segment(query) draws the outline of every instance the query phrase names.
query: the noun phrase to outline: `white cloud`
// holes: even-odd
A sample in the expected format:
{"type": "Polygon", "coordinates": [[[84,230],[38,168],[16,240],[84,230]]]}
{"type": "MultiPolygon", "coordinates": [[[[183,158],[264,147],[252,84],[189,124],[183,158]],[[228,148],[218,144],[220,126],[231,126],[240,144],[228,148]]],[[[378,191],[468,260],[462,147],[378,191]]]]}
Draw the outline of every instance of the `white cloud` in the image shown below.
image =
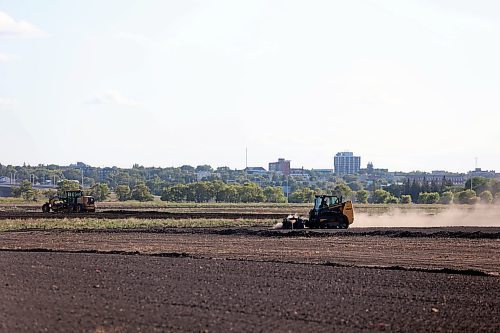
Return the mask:
{"type": "Polygon", "coordinates": [[[12,99],[4,98],[0,97],[0,109],[9,109],[14,107],[17,105],[16,101],[12,99]]]}
{"type": "Polygon", "coordinates": [[[0,37],[8,38],[31,37],[42,37],[46,35],[46,33],[32,24],[26,21],[22,20],[16,20],[9,16],[7,13],[0,11],[0,37]]]}
{"type": "Polygon", "coordinates": [[[0,63],[11,61],[14,58],[10,55],[5,53],[1,53],[0,51],[0,63]]]}
{"type": "Polygon", "coordinates": [[[86,104],[99,105],[118,105],[122,106],[137,107],[141,104],[124,96],[119,92],[115,90],[111,90],[100,94],[86,101],[86,104]]]}

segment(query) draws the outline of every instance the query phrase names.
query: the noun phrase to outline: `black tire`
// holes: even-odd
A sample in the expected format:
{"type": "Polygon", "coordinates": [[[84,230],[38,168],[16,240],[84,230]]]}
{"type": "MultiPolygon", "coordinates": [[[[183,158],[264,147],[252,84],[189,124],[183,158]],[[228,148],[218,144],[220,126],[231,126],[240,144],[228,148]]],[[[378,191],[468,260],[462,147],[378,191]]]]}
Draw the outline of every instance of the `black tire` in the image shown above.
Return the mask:
{"type": "Polygon", "coordinates": [[[44,203],[46,204],[42,205],[42,212],[46,213],[50,212],[50,207],[48,203],[44,203]]]}
{"type": "Polygon", "coordinates": [[[343,221],[340,225],[340,228],[343,229],[348,229],[349,223],[347,217],[344,216],[343,221]]]}
{"type": "Polygon", "coordinates": [[[304,229],[304,223],[302,219],[298,219],[294,224],[294,226],[293,224],[294,229],[304,229]]]}

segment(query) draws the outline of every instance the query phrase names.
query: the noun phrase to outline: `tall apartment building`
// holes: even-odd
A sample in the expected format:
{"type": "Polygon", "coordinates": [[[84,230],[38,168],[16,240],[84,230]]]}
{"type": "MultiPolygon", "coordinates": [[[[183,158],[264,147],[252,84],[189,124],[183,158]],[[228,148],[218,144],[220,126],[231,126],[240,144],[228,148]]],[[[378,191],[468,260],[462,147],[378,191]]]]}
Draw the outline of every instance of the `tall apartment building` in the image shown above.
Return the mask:
{"type": "Polygon", "coordinates": [[[290,160],[286,160],[283,158],[279,158],[277,162],[273,162],[269,163],[269,171],[274,172],[280,172],[284,174],[285,175],[290,175],[290,160]]]}
{"type": "Polygon", "coordinates": [[[340,152],[335,155],[334,160],[334,169],[336,175],[353,174],[358,173],[360,169],[360,165],[361,159],[359,156],[354,156],[352,152],[340,152]]]}

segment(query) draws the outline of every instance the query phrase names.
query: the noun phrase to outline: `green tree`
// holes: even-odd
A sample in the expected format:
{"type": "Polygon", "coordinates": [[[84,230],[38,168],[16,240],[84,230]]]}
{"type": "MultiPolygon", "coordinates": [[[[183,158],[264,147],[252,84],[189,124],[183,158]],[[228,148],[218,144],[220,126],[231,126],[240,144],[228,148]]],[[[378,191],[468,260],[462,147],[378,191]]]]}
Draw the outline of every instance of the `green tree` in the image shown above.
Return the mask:
{"type": "Polygon", "coordinates": [[[187,192],[188,188],[186,185],[182,184],[176,184],[176,185],[169,187],[165,188],[162,193],[161,196],[161,200],[163,201],[176,202],[181,202],[186,200],[187,192]]]}
{"type": "Polygon", "coordinates": [[[20,194],[23,199],[27,201],[32,201],[36,200],[36,192],[33,188],[31,182],[27,180],[24,180],[21,184],[20,189],[19,187],[20,194]]]}
{"type": "Polygon", "coordinates": [[[264,195],[266,198],[266,202],[278,203],[282,203],[286,202],[286,198],[281,187],[277,187],[267,186],[264,190],[264,195]]]}
{"type": "Polygon", "coordinates": [[[64,196],[66,192],[67,191],[71,191],[80,190],[80,185],[77,181],[73,181],[65,179],[58,183],[58,195],[60,196],[64,196]]]}
{"type": "Polygon", "coordinates": [[[98,201],[104,201],[109,198],[110,192],[110,191],[109,187],[107,183],[98,183],[91,187],[90,194],[98,201]]]}
{"type": "Polygon", "coordinates": [[[439,202],[440,198],[439,193],[435,192],[427,193],[429,192],[419,193],[419,203],[424,204],[434,204],[439,202]]]}
{"type": "Polygon", "coordinates": [[[226,189],[228,185],[223,182],[219,180],[216,180],[212,182],[212,189],[214,197],[216,202],[224,202],[225,200],[225,189],[226,189]]]}
{"type": "Polygon", "coordinates": [[[116,185],[115,192],[117,197],[119,201],[125,201],[130,199],[131,194],[131,190],[129,186],[127,185],[118,185],[117,187],[116,185]]]}
{"type": "Polygon", "coordinates": [[[263,191],[257,184],[249,182],[250,183],[246,183],[238,189],[239,191],[239,196],[242,202],[246,203],[251,202],[263,202],[265,201],[265,197],[263,191]]]}
{"type": "Polygon", "coordinates": [[[294,203],[308,203],[313,202],[315,194],[315,193],[312,189],[308,188],[303,188],[295,191],[290,194],[289,198],[289,202],[294,203]]]}
{"type": "Polygon", "coordinates": [[[352,191],[359,191],[363,189],[363,186],[361,182],[359,181],[348,182],[347,184],[352,191]]]}
{"type": "Polygon", "coordinates": [[[490,183],[491,187],[491,191],[494,196],[500,193],[500,180],[496,179],[492,179],[490,183]]]}
{"type": "Polygon", "coordinates": [[[196,167],[195,171],[198,172],[213,172],[213,168],[209,165],[200,165],[196,167]]]}
{"type": "Polygon", "coordinates": [[[474,204],[476,200],[476,192],[473,190],[466,190],[460,192],[455,196],[460,204],[474,204]]]}
{"type": "Polygon", "coordinates": [[[471,181],[472,183],[472,188],[475,192],[476,193],[480,193],[487,190],[491,190],[491,180],[487,178],[483,177],[474,177],[472,178],[467,180],[465,184],[465,190],[470,189],[471,189],[471,181]]]}
{"type": "Polygon", "coordinates": [[[412,200],[411,195],[402,195],[401,198],[401,203],[404,204],[411,204],[412,202],[412,200]]]}
{"type": "Polygon", "coordinates": [[[213,197],[214,196],[214,192],[212,187],[210,183],[205,181],[201,181],[203,182],[197,182],[189,184],[188,187],[189,193],[188,191],[189,196],[188,201],[194,201],[199,203],[202,202],[206,202],[210,201],[213,197]]]}
{"type": "Polygon", "coordinates": [[[453,192],[449,191],[448,191],[441,193],[440,203],[443,204],[450,204],[453,202],[454,196],[453,192]]]}
{"type": "Polygon", "coordinates": [[[14,187],[12,187],[11,190],[11,194],[12,196],[17,198],[21,197],[21,194],[20,187],[18,186],[14,187]]]}
{"type": "Polygon", "coordinates": [[[367,190],[361,189],[356,192],[356,200],[358,203],[362,203],[364,204],[368,202],[369,193],[367,190]]]}
{"type": "Polygon", "coordinates": [[[352,192],[351,188],[345,183],[341,182],[336,184],[333,190],[333,195],[340,196],[347,199],[348,198],[351,196],[352,192]]]}
{"type": "Polygon", "coordinates": [[[240,185],[233,184],[229,184],[223,188],[221,194],[220,192],[220,197],[222,202],[227,202],[231,203],[240,202],[240,196],[239,196],[241,191],[239,189],[240,185]]]}
{"type": "Polygon", "coordinates": [[[143,202],[148,201],[152,201],[154,198],[149,189],[144,183],[143,183],[136,184],[131,193],[131,199],[143,202]]]}
{"type": "Polygon", "coordinates": [[[390,193],[386,191],[381,189],[378,189],[374,191],[373,198],[373,202],[377,204],[381,204],[386,203],[389,198],[391,195],[390,193]]]}
{"type": "Polygon", "coordinates": [[[493,196],[491,192],[487,190],[480,193],[479,196],[481,203],[487,204],[491,204],[493,201],[493,196]]]}
{"type": "Polygon", "coordinates": [[[43,196],[47,198],[51,198],[55,196],[57,193],[57,191],[52,189],[48,189],[43,191],[42,192],[43,196]]]}
{"type": "Polygon", "coordinates": [[[497,192],[495,195],[494,199],[494,203],[496,204],[500,204],[500,192],[497,192]]]}

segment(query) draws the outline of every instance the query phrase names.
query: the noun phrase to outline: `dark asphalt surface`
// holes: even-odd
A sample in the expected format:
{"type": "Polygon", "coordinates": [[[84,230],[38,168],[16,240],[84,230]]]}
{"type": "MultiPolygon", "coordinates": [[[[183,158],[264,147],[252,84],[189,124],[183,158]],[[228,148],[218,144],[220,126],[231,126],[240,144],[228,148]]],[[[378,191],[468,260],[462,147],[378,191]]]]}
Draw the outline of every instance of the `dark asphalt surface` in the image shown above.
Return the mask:
{"type": "Polygon", "coordinates": [[[202,331],[215,332],[236,331],[241,332],[278,331],[285,332],[380,331],[485,331],[500,332],[500,277],[420,272],[351,267],[335,267],[277,262],[265,262],[100,254],[16,252],[4,251],[0,253],[0,332],[135,332],[202,331]]]}

